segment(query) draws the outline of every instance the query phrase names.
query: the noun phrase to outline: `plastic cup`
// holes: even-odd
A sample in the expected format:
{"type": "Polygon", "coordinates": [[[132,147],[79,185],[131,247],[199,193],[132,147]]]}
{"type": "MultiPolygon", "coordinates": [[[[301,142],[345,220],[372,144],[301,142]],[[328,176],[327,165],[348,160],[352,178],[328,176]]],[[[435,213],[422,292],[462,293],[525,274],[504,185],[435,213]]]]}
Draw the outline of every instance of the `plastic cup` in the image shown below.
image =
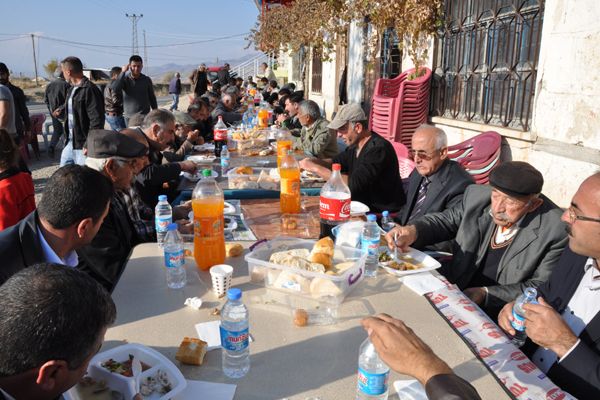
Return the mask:
{"type": "Polygon", "coordinates": [[[231,286],[233,270],[232,266],[225,264],[219,264],[210,268],[210,272],[214,294],[215,293],[219,298],[225,295],[227,291],[231,286]]]}

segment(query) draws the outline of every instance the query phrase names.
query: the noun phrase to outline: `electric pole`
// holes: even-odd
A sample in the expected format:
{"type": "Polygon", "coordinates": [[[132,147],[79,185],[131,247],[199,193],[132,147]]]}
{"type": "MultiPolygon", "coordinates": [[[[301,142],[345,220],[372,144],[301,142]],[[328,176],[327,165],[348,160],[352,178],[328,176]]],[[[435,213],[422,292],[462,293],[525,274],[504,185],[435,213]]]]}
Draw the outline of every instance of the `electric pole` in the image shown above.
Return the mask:
{"type": "Polygon", "coordinates": [[[35,51],[35,47],[34,34],[31,34],[32,43],[33,55],[34,66],[35,74],[35,78],[36,86],[39,86],[38,79],[37,64],[35,51]]]}
{"type": "Polygon", "coordinates": [[[143,35],[144,49],[144,65],[147,69],[148,65],[147,50],[146,36],[146,33],[144,29],[143,31],[143,35]]]}
{"type": "Polygon", "coordinates": [[[139,52],[138,40],[137,29],[137,24],[138,20],[142,18],[143,14],[138,15],[134,14],[130,15],[126,13],[125,16],[131,20],[132,24],[132,55],[134,54],[138,54],[139,52]]]}

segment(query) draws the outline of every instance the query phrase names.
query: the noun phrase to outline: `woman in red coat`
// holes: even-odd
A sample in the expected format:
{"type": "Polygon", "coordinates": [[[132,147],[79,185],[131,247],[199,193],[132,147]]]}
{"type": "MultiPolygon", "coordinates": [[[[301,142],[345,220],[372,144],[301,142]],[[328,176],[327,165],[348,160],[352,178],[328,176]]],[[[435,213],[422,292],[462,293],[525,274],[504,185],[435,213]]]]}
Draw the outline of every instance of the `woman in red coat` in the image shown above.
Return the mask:
{"type": "Polygon", "coordinates": [[[30,213],[36,209],[33,182],[30,173],[21,172],[18,168],[16,162],[18,154],[18,148],[6,130],[0,129],[0,231],[14,225],[30,213]]]}

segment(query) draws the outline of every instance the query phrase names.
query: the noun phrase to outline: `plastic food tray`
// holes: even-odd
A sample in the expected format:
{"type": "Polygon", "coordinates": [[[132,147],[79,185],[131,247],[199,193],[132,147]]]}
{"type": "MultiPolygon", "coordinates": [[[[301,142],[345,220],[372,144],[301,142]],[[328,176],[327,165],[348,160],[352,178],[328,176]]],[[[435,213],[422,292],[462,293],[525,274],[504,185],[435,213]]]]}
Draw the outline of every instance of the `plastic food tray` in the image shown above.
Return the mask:
{"type": "MultiPolygon", "coordinates": [[[[155,393],[143,398],[145,399],[160,400],[166,400],[172,398],[185,389],[187,382],[177,367],[163,355],[155,350],[139,344],[132,343],[116,347],[96,355],[91,360],[88,367],[88,375],[97,381],[104,380],[110,389],[119,392],[124,395],[124,399],[131,399],[136,394],[134,378],[111,372],[100,365],[111,358],[119,362],[127,360],[130,354],[142,362],[151,367],[140,374],[140,381],[142,382],[149,376],[155,376],[158,370],[166,371],[173,388],[168,392],[162,395],[155,393]]],[[[63,395],[66,400],[83,400],[78,393],[77,387],[74,387],[63,395]]]]}
{"type": "Polygon", "coordinates": [[[269,174],[271,168],[261,168],[253,167],[253,174],[236,174],[236,168],[231,169],[227,174],[228,182],[228,189],[264,189],[267,187],[272,190],[279,190],[279,183],[272,183],[268,184],[262,188],[258,181],[261,171],[265,171],[265,173],[269,174]]]}
{"type": "Polygon", "coordinates": [[[341,304],[347,295],[363,278],[364,267],[366,256],[360,249],[340,246],[336,246],[334,252],[334,265],[344,262],[353,262],[354,264],[339,275],[332,275],[304,270],[287,266],[275,264],[268,262],[272,253],[293,249],[312,249],[316,241],[282,237],[277,237],[261,245],[245,256],[248,266],[251,281],[279,291],[324,303],[337,305],[341,304]]]}

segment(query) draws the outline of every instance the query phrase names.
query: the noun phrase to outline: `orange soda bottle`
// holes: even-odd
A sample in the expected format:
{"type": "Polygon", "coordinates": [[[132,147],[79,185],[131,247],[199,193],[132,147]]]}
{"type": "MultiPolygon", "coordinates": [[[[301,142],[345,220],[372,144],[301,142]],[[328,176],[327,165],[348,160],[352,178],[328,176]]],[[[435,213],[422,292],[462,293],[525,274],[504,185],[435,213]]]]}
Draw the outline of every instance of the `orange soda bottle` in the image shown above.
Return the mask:
{"type": "Polygon", "coordinates": [[[300,169],[297,161],[293,156],[292,150],[288,150],[288,154],[283,157],[279,171],[280,175],[280,205],[282,214],[289,213],[300,213],[301,209],[300,176],[300,169]]]}
{"type": "Polygon", "coordinates": [[[206,169],[202,171],[203,178],[196,185],[192,194],[192,207],[194,215],[194,256],[197,266],[201,270],[207,270],[214,265],[221,264],[225,261],[224,213],[224,196],[222,191],[211,176],[212,170],[206,169]]]}
{"type": "Polygon", "coordinates": [[[267,128],[268,126],[268,118],[269,120],[268,110],[265,108],[260,108],[259,112],[258,113],[258,124],[259,128],[267,128]]]}
{"type": "Polygon", "coordinates": [[[277,165],[279,169],[282,159],[287,155],[288,151],[292,150],[292,138],[290,133],[286,130],[279,130],[277,137],[277,165]]]}

